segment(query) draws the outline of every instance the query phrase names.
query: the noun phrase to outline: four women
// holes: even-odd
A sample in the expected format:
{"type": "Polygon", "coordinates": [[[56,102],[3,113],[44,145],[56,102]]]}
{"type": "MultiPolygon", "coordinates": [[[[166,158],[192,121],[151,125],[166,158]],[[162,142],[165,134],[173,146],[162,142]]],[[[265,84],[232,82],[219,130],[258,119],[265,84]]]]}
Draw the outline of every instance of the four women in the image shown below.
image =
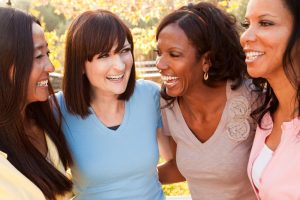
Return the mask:
{"type": "MultiPolygon", "coordinates": [[[[49,52],[43,31],[35,18],[21,11],[9,8],[0,8],[0,76],[0,175],[0,197],[4,199],[61,199],[72,189],[72,183],[65,175],[66,166],[71,166],[75,188],[75,199],[164,199],[156,169],[158,158],[157,137],[161,127],[160,105],[158,87],[150,81],[135,81],[132,35],[127,26],[113,13],[103,10],[87,11],[78,16],[70,26],[67,37],[63,92],[57,94],[60,109],[47,78],[54,69],[48,57],[49,52]],[[63,114],[63,129],[67,142],[60,129],[61,109],[63,114]],[[70,146],[74,165],[67,147],[66,143],[70,146]]],[[[246,16],[243,25],[246,29],[240,39],[246,55],[247,71],[254,79],[252,88],[250,81],[246,79],[246,68],[243,61],[244,56],[238,42],[238,35],[234,18],[209,3],[189,4],[167,15],[157,28],[157,66],[162,76],[162,111],[164,132],[168,136],[174,157],[159,167],[159,178],[162,183],[171,183],[187,180],[193,199],[255,199],[250,181],[258,199],[300,199],[298,167],[300,163],[299,134],[300,129],[299,112],[299,64],[300,6],[298,0],[249,0],[246,16]],[[246,166],[254,135],[255,123],[249,118],[250,113],[259,122],[248,166],[249,181],[246,177],[246,166]],[[253,103],[253,87],[262,95],[262,104],[256,108],[253,103]]]]}

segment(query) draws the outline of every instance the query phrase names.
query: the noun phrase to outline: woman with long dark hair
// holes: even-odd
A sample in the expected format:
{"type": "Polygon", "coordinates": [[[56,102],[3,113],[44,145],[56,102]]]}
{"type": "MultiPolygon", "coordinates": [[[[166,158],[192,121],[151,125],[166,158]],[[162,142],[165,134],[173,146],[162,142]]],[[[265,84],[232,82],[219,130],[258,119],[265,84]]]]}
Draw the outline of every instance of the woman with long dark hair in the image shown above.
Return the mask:
{"type": "Polygon", "coordinates": [[[300,91],[300,0],[250,0],[248,3],[245,20],[242,24],[246,30],[241,36],[240,40],[246,54],[247,71],[254,79],[254,83],[258,91],[262,93],[263,101],[261,106],[254,110],[252,114],[259,124],[256,133],[248,164],[248,174],[254,189],[259,199],[268,200],[279,200],[283,199],[296,200],[300,199],[300,172],[299,170],[300,160],[300,91]]]}
{"type": "Polygon", "coordinates": [[[0,118],[0,199],[26,199],[35,200],[48,199],[52,200],[65,198],[63,196],[72,189],[72,183],[65,175],[65,170],[67,166],[72,164],[72,160],[59,124],[56,119],[53,112],[55,110],[58,121],[61,116],[49,79],[49,73],[55,70],[49,59],[49,52],[43,31],[38,20],[28,14],[16,9],[10,8],[0,8],[0,118]]]}

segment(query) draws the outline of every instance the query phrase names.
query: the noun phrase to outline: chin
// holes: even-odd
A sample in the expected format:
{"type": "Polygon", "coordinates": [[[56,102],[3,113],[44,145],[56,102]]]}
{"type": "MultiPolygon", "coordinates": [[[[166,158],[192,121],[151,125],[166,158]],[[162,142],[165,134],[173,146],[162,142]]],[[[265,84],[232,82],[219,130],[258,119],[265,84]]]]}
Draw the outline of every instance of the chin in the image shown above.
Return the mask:
{"type": "Polygon", "coordinates": [[[37,101],[39,102],[44,102],[48,101],[48,97],[47,99],[41,99],[37,101]]]}
{"type": "Polygon", "coordinates": [[[123,94],[126,90],[126,88],[125,89],[119,90],[117,90],[113,91],[114,94],[119,95],[123,94]]]}
{"type": "Polygon", "coordinates": [[[171,92],[167,90],[166,93],[168,96],[173,97],[177,97],[181,95],[178,93],[171,92]]]}

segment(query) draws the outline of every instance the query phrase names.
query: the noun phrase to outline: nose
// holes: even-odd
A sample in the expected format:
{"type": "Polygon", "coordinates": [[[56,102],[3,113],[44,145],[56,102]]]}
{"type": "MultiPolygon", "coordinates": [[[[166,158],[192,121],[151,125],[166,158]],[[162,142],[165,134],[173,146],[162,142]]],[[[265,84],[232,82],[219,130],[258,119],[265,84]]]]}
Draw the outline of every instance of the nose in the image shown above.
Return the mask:
{"type": "Polygon", "coordinates": [[[255,28],[250,25],[249,26],[241,35],[240,38],[240,42],[243,47],[244,47],[250,42],[254,42],[256,39],[256,33],[255,28]]]}
{"type": "Polygon", "coordinates": [[[167,69],[167,65],[168,67],[166,60],[163,56],[157,56],[156,61],[156,67],[160,70],[162,70],[167,69]]]}
{"type": "Polygon", "coordinates": [[[48,57],[47,60],[45,67],[45,71],[49,73],[56,71],[55,70],[55,69],[52,63],[48,57]]]}
{"type": "Polygon", "coordinates": [[[113,67],[118,70],[121,71],[125,70],[125,66],[126,66],[124,61],[122,59],[120,55],[118,54],[117,54],[113,56],[113,67]]]}

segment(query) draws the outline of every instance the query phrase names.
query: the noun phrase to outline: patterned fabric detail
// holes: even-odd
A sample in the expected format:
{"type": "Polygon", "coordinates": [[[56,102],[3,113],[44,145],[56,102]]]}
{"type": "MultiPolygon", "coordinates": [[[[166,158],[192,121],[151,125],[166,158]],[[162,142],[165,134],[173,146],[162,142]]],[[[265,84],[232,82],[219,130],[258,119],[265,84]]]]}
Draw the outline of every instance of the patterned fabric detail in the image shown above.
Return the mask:
{"type": "Polygon", "coordinates": [[[229,138],[237,142],[245,140],[248,138],[250,131],[250,126],[249,122],[247,118],[249,117],[251,111],[250,107],[249,102],[246,97],[242,96],[237,96],[230,100],[229,105],[229,114],[230,118],[227,124],[227,128],[226,132],[227,132],[229,138]]]}

